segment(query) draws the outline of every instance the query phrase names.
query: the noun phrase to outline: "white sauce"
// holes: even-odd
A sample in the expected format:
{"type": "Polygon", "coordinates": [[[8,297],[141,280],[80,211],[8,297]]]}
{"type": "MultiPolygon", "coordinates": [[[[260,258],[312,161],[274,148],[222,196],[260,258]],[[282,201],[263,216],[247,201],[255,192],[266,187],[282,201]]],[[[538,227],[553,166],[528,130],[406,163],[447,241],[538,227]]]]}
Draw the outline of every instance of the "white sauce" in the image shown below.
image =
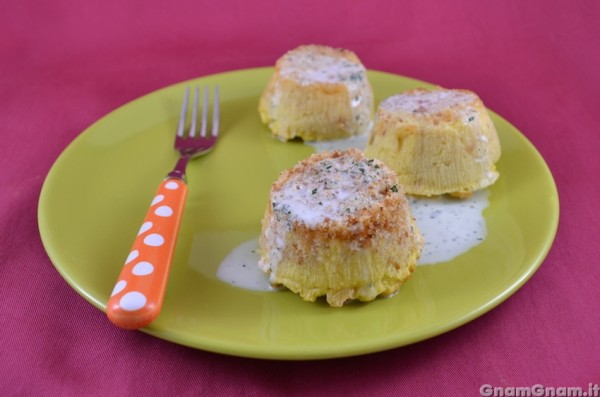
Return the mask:
{"type": "MultiPolygon", "coordinates": [[[[431,198],[418,198],[408,197],[410,207],[419,229],[425,240],[425,244],[418,265],[431,265],[447,262],[470,250],[485,240],[487,233],[486,223],[483,212],[489,204],[487,190],[482,190],[465,199],[455,199],[443,197],[431,198]]],[[[232,250],[228,256],[221,262],[217,272],[217,277],[221,280],[235,286],[252,290],[265,291],[277,291],[270,284],[267,276],[259,268],[258,237],[241,244],[232,250]]],[[[341,140],[325,142],[306,142],[318,151],[342,149],[354,147],[362,150],[365,146],[367,137],[361,136],[341,140]]]]}
{"type": "Polygon", "coordinates": [[[221,280],[237,287],[253,290],[264,291],[274,291],[278,289],[271,286],[266,275],[258,268],[258,261],[260,257],[258,249],[258,238],[254,238],[241,244],[232,250],[221,263],[217,271],[217,277],[221,280]]]}
{"type": "MultiPolygon", "coordinates": [[[[425,244],[418,265],[431,265],[447,262],[468,251],[479,244],[486,238],[487,232],[483,211],[488,205],[488,192],[484,190],[476,193],[466,199],[438,198],[415,198],[409,197],[409,204],[418,227],[425,240],[425,244]]],[[[221,263],[216,276],[223,281],[238,287],[254,290],[265,291],[273,291],[277,290],[269,285],[268,278],[258,267],[258,238],[243,243],[234,249],[221,263]]]]}
{"type": "Polygon", "coordinates": [[[271,204],[275,217],[276,223],[289,221],[300,222],[310,227],[315,227],[328,219],[335,222],[347,219],[350,210],[354,213],[372,203],[378,203],[386,197],[381,189],[366,189],[376,183],[381,188],[391,187],[395,181],[393,172],[382,167],[383,163],[373,160],[368,160],[363,157],[359,158],[349,155],[338,156],[334,161],[327,159],[308,165],[303,173],[293,173],[279,189],[271,193],[271,204]]]}
{"type": "MultiPolygon", "coordinates": [[[[475,94],[468,92],[456,90],[435,90],[431,91],[414,92],[403,94],[398,94],[387,98],[379,104],[381,108],[390,111],[399,111],[407,113],[426,113],[431,114],[438,113],[446,109],[464,105],[475,102],[478,98],[475,94]]],[[[473,113],[473,110],[469,107],[462,109],[468,113],[473,113]]]]}
{"type": "Polygon", "coordinates": [[[446,262],[468,251],[483,241],[487,234],[486,223],[482,212],[488,205],[488,191],[484,190],[473,194],[469,199],[456,199],[444,197],[432,198],[418,198],[408,197],[410,207],[419,229],[424,238],[425,244],[418,265],[428,265],[446,262]]]}
{"type": "Polygon", "coordinates": [[[280,72],[281,76],[293,79],[298,81],[302,84],[323,83],[335,83],[346,82],[350,85],[359,85],[366,76],[366,70],[362,64],[358,62],[350,61],[338,54],[319,54],[305,50],[297,50],[287,54],[281,59],[280,72]]]}

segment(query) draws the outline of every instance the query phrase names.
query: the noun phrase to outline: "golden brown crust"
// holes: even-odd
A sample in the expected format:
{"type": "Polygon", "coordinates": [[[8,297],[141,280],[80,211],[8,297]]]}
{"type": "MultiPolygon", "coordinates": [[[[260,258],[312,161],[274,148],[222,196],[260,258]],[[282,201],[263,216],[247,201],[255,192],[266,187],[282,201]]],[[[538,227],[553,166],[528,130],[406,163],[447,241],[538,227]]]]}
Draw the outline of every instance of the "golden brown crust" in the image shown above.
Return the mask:
{"type": "Polygon", "coordinates": [[[289,170],[284,171],[272,187],[269,203],[262,223],[260,268],[270,275],[271,283],[284,285],[310,302],[325,294],[331,306],[341,306],[347,299],[371,300],[380,295],[393,294],[414,270],[423,245],[422,238],[411,215],[405,196],[394,172],[377,160],[367,159],[359,150],[351,149],[346,151],[327,152],[313,155],[289,170]]]}

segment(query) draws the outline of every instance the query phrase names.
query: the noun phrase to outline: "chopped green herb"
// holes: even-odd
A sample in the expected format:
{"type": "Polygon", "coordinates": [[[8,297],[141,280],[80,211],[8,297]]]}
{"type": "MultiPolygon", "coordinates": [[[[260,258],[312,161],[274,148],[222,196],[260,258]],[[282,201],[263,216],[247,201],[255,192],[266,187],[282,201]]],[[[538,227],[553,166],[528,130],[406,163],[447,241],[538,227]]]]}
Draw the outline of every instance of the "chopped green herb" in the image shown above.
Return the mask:
{"type": "Polygon", "coordinates": [[[393,185],[391,188],[392,191],[394,192],[398,192],[398,189],[396,185],[393,185]]]}
{"type": "Polygon", "coordinates": [[[316,195],[317,189],[317,188],[314,188],[312,191],[313,196],[315,193],[316,195]]]}

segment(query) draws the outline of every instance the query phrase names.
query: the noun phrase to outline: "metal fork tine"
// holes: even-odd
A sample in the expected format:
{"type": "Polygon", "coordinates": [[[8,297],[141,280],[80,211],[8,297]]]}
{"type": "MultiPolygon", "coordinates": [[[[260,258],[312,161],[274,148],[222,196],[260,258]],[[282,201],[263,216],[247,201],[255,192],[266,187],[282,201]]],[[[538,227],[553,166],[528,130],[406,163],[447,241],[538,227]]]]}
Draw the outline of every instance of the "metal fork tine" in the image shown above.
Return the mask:
{"type": "Polygon", "coordinates": [[[208,95],[209,91],[208,90],[208,86],[205,86],[204,92],[203,103],[202,111],[201,130],[201,135],[202,137],[206,137],[207,127],[207,123],[208,103],[209,99],[208,95]]]}
{"type": "Polygon", "coordinates": [[[183,100],[182,107],[181,107],[179,120],[176,134],[180,137],[183,137],[185,126],[186,116],[188,104],[189,96],[189,87],[186,87],[183,100]]]}
{"type": "Polygon", "coordinates": [[[212,136],[215,137],[218,135],[219,129],[219,119],[220,115],[219,102],[219,87],[215,85],[215,88],[213,96],[213,108],[212,131],[212,136]]]}
{"type": "Polygon", "coordinates": [[[198,86],[196,86],[194,91],[194,95],[192,111],[191,122],[190,126],[189,135],[190,137],[194,137],[196,134],[197,130],[196,125],[197,125],[198,103],[199,91],[198,86]]]}

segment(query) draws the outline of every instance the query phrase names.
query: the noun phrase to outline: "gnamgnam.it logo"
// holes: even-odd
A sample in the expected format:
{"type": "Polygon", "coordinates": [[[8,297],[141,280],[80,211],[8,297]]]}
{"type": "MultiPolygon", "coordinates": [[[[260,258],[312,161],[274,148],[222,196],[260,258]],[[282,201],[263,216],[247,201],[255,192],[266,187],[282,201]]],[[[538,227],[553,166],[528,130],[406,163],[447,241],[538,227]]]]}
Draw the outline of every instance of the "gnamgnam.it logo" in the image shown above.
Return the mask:
{"type": "Polygon", "coordinates": [[[511,386],[505,387],[495,387],[489,384],[482,385],[479,390],[481,396],[488,397],[600,397],[600,385],[589,383],[587,388],[575,386],[561,386],[557,387],[538,384],[531,386],[521,386],[515,387],[511,386]]]}

